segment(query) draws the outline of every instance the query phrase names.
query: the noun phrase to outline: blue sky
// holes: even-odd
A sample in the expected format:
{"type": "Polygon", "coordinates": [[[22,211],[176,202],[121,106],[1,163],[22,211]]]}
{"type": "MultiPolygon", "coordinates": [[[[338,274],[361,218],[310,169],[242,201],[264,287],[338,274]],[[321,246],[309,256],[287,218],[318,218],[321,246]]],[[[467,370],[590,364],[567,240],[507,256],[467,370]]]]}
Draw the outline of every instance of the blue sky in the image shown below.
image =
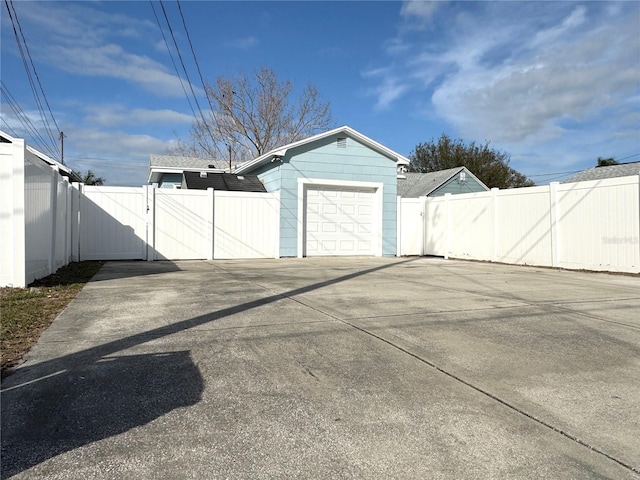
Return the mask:
{"type": "MultiPolygon", "coordinates": [[[[310,81],[331,104],[335,126],[348,125],[401,154],[408,155],[418,143],[438,138],[442,133],[468,142],[489,140],[492,146],[511,155],[511,165],[540,184],[563,179],[568,173],[595,165],[597,157],[613,157],[624,162],[640,159],[640,2],[436,2],[414,1],[301,2],[182,1],[181,5],[204,78],[209,81],[266,66],[273,68],[281,79],[290,79],[299,92],[310,81]]],[[[74,170],[92,170],[112,185],[141,185],[146,183],[149,155],[162,152],[177,138],[187,138],[193,116],[171,62],[149,2],[37,2],[13,0],[33,60],[57,124],[65,134],[65,160],[74,170]]],[[[3,90],[0,129],[33,142],[7,103],[5,88],[36,127],[43,125],[16,44],[8,12],[2,5],[2,74],[3,90]]],[[[175,1],[165,0],[165,6],[196,92],[203,93],[175,1]]]]}

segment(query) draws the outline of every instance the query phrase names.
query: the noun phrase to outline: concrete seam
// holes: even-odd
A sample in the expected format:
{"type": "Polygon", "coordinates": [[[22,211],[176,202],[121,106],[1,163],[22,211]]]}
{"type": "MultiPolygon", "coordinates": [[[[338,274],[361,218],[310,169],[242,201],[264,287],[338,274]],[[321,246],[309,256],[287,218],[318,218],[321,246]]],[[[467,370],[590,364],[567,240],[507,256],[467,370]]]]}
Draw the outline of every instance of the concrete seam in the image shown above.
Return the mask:
{"type": "Polygon", "coordinates": [[[410,356],[462,384],[486,396],[508,408],[578,444],[592,451],[601,455],[627,469],[635,473],[640,474],[640,469],[628,464],[597,448],[589,444],[577,437],[511,404],[486,390],[485,390],[442,368],[430,361],[368,330],[309,305],[295,298],[286,296],[288,298],[306,307],[328,316],[333,319],[381,341],[394,348],[410,356]]]}

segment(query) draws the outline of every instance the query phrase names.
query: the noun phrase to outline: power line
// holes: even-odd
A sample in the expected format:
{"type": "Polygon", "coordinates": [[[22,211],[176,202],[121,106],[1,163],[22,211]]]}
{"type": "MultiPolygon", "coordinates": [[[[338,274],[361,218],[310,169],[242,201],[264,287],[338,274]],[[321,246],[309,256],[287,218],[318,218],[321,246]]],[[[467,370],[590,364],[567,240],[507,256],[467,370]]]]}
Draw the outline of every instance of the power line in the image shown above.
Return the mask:
{"type": "Polygon", "coordinates": [[[583,170],[575,170],[577,171],[561,172],[557,172],[545,174],[528,175],[528,177],[537,177],[552,176],[556,176],[572,174],[579,172],[583,170]]]}
{"type": "Polygon", "coordinates": [[[205,96],[209,104],[212,113],[214,109],[208,94],[201,70],[200,71],[199,63],[196,56],[195,52],[189,33],[183,13],[181,7],[180,1],[176,0],[178,8],[182,21],[184,29],[186,33],[187,38],[193,57],[203,89],[205,93],[205,96]]]}
{"type": "Polygon", "coordinates": [[[1,89],[0,89],[6,98],[7,102],[17,118],[31,137],[31,139],[38,148],[52,157],[56,156],[49,143],[45,140],[14,98],[3,81],[0,81],[1,89]]]}
{"type": "MultiPolygon", "coordinates": [[[[197,107],[203,126],[208,132],[211,137],[213,142],[215,143],[215,139],[205,118],[203,112],[196,95],[193,86],[193,84],[190,79],[175,36],[164,5],[163,0],[159,0],[164,16],[180,62],[190,89],[193,98],[197,107]]],[[[188,30],[187,35],[188,37],[188,30]]]]}
{"type": "MultiPolygon", "coordinates": [[[[30,63],[47,106],[49,113],[57,128],[58,127],[45,94],[27,44],[13,1],[5,0],[5,5],[11,21],[14,34],[32,92],[45,129],[53,147],[49,148],[49,152],[57,152],[59,157],[60,152],[53,134],[41,100],[25,55],[26,50],[30,63]],[[19,29],[20,35],[17,34],[19,29]]],[[[46,144],[47,142],[38,134],[37,136],[46,144]]],[[[18,111],[12,107],[18,116],[18,111]]]]}
{"type": "Polygon", "coordinates": [[[36,68],[29,50],[28,44],[24,35],[20,21],[14,6],[13,4],[13,0],[11,0],[11,4],[22,39],[34,73],[44,100],[51,118],[56,128],[57,133],[61,131],[57,123],[53,114],[36,68]]]}
{"type": "Polygon", "coordinates": [[[181,86],[190,108],[195,119],[197,120],[197,116],[194,109],[189,96],[184,85],[182,78],[179,72],[172,53],[162,27],[154,6],[154,0],[149,0],[152,9],[161,34],[166,47],[168,52],[173,66],[177,76],[180,81],[181,86]]]}
{"type": "Polygon", "coordinates": [[[640,155],[640,151],[639,153],[636,153],[620,159],[618,159],[618,161],[623,160],[624,160],[640,155]]]}
{"type": "Polygon", "coordinates": [[[0,117],[0,118],[14,138],[18,138],[19,136],[7,122],[4,117],[0,117]]]}

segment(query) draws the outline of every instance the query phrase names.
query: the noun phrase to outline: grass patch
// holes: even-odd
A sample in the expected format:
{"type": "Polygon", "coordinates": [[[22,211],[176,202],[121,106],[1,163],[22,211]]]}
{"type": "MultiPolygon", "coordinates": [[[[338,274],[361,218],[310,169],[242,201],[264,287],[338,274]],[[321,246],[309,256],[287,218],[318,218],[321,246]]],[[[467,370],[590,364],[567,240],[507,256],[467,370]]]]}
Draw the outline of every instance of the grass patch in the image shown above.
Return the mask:
{"type": "Polygon", "coordinates": [[[95,261],[73,262],[59,269],[56,273],[34,282],[27,288],[10,288],[6,287],[0,289],[0,313],[1,317],[0,340],[0,353],[2,377],[6,376],[10,369],[19,363],[23,356],[37,341],[41,334],[45,330],[91,278],[99,271],[104,262],[95,261]]]}

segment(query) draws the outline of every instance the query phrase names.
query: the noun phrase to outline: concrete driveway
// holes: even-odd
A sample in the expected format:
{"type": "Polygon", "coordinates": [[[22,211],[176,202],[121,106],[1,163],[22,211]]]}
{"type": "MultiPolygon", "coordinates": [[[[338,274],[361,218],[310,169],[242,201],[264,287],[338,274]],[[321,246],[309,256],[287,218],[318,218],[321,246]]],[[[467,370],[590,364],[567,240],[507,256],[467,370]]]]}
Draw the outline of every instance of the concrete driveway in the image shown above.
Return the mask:
{"type": "Polygon", "coordinates": [[[21,368],[2,383],[2,476],[28,479],[405,478],[563,478],[640,478],[640,278],[425,258],[332,258],[201,262],[109,262],[46,331],[21,368]]]}

